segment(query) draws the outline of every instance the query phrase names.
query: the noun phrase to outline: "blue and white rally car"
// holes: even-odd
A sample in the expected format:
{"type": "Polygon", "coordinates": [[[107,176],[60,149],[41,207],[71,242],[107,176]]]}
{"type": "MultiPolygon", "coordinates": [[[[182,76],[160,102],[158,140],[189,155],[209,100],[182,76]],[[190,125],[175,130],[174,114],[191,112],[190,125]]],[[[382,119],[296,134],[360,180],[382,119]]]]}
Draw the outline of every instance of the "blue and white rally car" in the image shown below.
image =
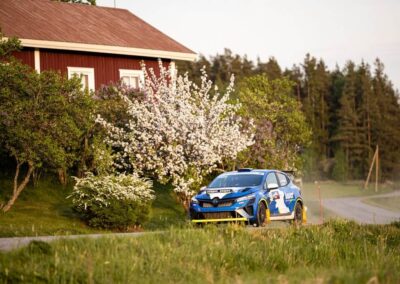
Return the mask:
{"type": "Polygon", "coordinates": [[[191,199],[190,208],[190,215],[192,222],[199,223],[233,221],[245,221],[257,226],[262,226],[270,221],[279,220],[292,220],[296,223],[300,224],[305,222],[305,206],[301,195],[301,191],[284,172],[276,170],[264,170],[240,169],[236,171],[223,173],[217,177],[206,187],[201,189],[199,193],[191,199]]]}

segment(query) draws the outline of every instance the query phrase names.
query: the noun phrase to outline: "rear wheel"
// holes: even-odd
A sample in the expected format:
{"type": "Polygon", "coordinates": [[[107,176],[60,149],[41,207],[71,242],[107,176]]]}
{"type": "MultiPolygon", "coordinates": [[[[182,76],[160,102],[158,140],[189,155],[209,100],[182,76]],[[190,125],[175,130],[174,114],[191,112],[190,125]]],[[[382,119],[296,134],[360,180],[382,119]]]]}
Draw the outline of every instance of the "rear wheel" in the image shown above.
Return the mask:
{"type": "Polygon", "coordinates": [[[268,210],[264,202],[261,202],[258,207],[257,214],[257,219],[255,224],[259,227],[265,226],[267,217],[267,210],[268,210]]]}
{"type": "Polygon", "coordinates": [[[303,207],[301,203],[299,202],[297,202],[294,211],[295,209],[293,223],[296,225],[301,225],[303,221],[303,207]]]}

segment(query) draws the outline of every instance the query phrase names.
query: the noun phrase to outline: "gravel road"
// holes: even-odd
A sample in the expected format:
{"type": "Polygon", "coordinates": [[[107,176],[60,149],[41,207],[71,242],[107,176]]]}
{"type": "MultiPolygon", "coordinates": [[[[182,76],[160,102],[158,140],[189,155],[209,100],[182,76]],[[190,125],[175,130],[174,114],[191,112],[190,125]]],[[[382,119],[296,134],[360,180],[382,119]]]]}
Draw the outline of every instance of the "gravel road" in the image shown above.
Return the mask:
{"type": "Polygon", "coordinates": [[[332,211],[338,215],[344,218],[353,220],[359,223],[370,224],[385,224],[400,220],[400,212],[395,212],[363,203],[362,199],[368,198],[383,197],[387,197],[400,196],[400,191],[396,191],[391,193],[378,195],[358,197],[349,197],[343,198],[327,199],[323,200],[323,206],[328,209],[332,211]]]}
{"type": "Polygon", "coordinates": [[[18,237],[4,238],[0,238],[0,251],[6,252],[24,246],[28,244],[32,241],[40,241],[49,242],[62,239],[90,238],[96,238],[108,236],[119,236],[123,237],[127,236],[132,237],[138,237],[146,233],[142,232],[136,232],[134,233],[123,233],[101,234],[91,234],[79,235],[57,236],[49,236],[27,237],[18,237]]]}

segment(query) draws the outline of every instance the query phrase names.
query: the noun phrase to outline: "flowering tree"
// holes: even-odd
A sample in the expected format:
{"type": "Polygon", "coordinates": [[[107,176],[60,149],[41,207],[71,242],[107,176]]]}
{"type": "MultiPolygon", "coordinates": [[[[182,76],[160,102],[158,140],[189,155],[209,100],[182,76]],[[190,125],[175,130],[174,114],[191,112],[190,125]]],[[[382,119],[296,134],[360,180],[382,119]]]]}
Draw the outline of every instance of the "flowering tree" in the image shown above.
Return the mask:
{"type": "Polygon", "coordinates": [[[96,121],[104,126],[108,134],[107,142],[114,148],[122,149],[116,162],[119,167],[127,168],[144,175],[153,176],[163,182],[171,181],[175,187],[175,191],[185,201],[200,184],[204,176],[216,169],[223,159],[235,159],[238,153],[253,143],[253,135],[250,129],[243,129],[241,117],[236,114],[240,106],[227,103],[233,88],[233,76],[225,94],[220,94],[213,86],[203,69],[200,87],[190,81],[187,76],[171,76],[172,72],[171,68],[167,69],[159,62],[160,75],[156,75],[153,69],[142,68],[145,75],[145,82],[141,97],[129,98],[122,93],[120,95],[127,105],[127,115],[130,121],[123,127],[118,127],[99,116],[96,121]]]}

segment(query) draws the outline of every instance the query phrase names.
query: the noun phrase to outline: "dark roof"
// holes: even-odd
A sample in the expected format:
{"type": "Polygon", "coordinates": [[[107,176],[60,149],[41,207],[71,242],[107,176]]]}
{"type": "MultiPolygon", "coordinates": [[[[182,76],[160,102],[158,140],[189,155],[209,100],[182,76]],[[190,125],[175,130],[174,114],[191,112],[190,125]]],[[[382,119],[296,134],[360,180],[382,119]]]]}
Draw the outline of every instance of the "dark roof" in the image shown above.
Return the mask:
{"type": "Polygon", "coordinates": [[[194,54],[194,52],[166,35],[130,12],[128,10],[79,4],[66,3],[47,0],[0,0],[0,26],[4,35],[8,37],[15,36],[22,39],[28,39],[50,41],[91,44],[124,47],[157,50],[171,52],[190,53],[194,54]]]}

